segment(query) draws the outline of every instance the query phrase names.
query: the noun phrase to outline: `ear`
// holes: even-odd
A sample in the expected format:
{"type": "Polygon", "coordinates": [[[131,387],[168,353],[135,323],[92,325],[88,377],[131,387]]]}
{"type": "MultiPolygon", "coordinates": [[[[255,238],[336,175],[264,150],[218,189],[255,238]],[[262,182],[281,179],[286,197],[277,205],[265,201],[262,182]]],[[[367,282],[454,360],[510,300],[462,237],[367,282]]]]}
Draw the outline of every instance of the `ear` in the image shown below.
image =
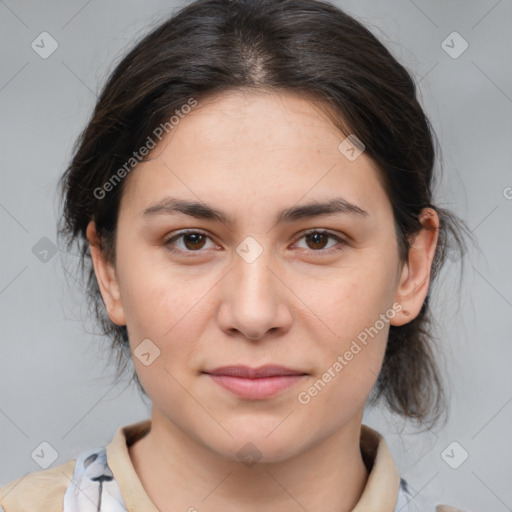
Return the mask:
{"type": "Polygon", "coordinates": [[[399,282],[396,290],[395,301],[401,304],[403,308],[390,322],[396,326],[404,325],[417,317],[422,307],[429,289],[431,270],[438,240],[439,226],[439,218],[436,211],[431,208],[424,208],[419,215],[419,220],[423,227],[413,240],[409,251],[408,260],[403,266],[399,282]]]}
{"type": "Polygon", "coordinates": [[[105,255],[101,247],[101,240],[96,230],[94,221],[90,221],[87,228],[86,235],[88,240],[94,269],[96,277],[100,290],[109,317],[116,325],[126,325],[126,321],[123,307],[121,302],[120,291],[114,267],[111,263],[106,261],[105,255]]]}

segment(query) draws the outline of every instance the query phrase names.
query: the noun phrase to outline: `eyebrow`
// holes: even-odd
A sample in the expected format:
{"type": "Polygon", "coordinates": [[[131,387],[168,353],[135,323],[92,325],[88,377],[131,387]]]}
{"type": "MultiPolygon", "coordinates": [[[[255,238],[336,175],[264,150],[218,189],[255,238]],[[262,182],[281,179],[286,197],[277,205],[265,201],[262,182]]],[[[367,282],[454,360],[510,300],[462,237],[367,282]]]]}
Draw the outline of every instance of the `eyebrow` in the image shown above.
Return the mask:
{"type": "MultiPolygon", "coordinates": [[[[180,213],[200,219],[214,220],[219,221],[229,226],[233,226],[234,222],[229,215],[222,211],[204,203],[180,199],[167,196],[142,211],[140,215],[146,220],[161,215],[171,215],[180,213]]],[[[336,197],[324,202],[315,201],[304,205],[290,207],[279,212],[275,218],[275,224],[282,223],[289,223],[300,219],[311,218],[324,215],[343,214],[357,215],[363,218],[369,216],[368,212],[364,210],[360,207],[340,197],[336,197]]]]}

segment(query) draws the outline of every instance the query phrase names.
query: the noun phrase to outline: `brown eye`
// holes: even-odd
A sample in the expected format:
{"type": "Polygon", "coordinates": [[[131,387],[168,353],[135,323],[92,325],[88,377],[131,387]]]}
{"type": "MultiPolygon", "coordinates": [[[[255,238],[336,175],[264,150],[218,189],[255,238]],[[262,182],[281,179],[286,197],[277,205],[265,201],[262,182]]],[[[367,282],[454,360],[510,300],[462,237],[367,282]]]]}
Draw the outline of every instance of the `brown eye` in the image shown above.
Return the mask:
{"type": "Polygon", "coordinates": [[[194,250],[201,249],[204,245],[205,239],[206,237],[204,235],[197,233],[182,234],[184,243],[187,249],[194,250]]]}
{"type": "Polygon", "coordinates": [[[327,242],[330,237],[327,234],[319,232],[314,232],[316,233],[309,234],[304,237],[308,240],[311,241],[312,247],[310,247],[317,250],[320,249],[324,249],[327,242]]]}
{"type": "Polygon", "coordinates": [[[171,252],[205,252],[200,250],[205,247],[206,242],[209,238],[207,235],[197,231],[185,231],[171,237],[164,242],[164,244],[171,252]],[[180,240],[182,241],[182,246],[177,248],[175,242],[180,240]]]}
{"type": "Polygon", "coordinates": [[[321,230],[311,230],[308,232],[302,234],[301,241],[303,238],[306,242],[306,249],[310,249],[310,252],[322,254],[328,254],[342,250],[347,243],[340,237],[330,232],[321,230]],[[339,243],[330,247],[326,247],[330,239],[337,241],[339,243]]]}

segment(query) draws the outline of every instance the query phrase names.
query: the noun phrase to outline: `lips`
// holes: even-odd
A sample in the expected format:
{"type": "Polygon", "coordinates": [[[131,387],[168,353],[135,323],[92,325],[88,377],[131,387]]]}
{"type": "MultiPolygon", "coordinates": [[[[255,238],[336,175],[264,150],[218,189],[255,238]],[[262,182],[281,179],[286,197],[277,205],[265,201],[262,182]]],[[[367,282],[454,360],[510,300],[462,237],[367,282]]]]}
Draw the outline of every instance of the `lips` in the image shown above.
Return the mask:
{"type": "Polygon", "coordinates": [[[250,379],[254,379],[271,377],[282,376],[305,375],[305,372],[276,365],[267,365],[256,368],[241,366],[230,366],[220,367],[213,370],[205,372],[211,375],[220,375],[243,378],[250,379]]]}
{"type": "Polygon", "coordinates": [[[217,368],[211,371],[205,372],[215,383],[231,393],[236,395],[240,398],[251,400],[261,400],[270,398],[284,391],[303,379],[306,374],[301,371],[274,365],[267,365],[262,367],[254,368],[243,366],[228,366],[217,368]]]}

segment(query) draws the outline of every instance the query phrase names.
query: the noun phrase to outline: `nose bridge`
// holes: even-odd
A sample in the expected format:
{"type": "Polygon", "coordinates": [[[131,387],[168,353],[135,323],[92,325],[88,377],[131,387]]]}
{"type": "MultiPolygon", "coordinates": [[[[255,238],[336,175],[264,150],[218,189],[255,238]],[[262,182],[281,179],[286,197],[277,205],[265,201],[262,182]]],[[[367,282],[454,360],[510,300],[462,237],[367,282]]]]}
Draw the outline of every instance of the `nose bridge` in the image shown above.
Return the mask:
{"type": "Polygon", "coordinates": [[[268,246],[263,247],[262,243],[248,236],[236,249],[233,265],[227,285],[227,291],[223,295],[223,301],[220,320],[224,329],[236,329],[249,339],[259,339],[270,329],[277,327],[283,327],[290,319],[290,315],[286,313],[286,308],[280,302],[284,299],[281,295],[283,287],[281,281],[275,274],[276,260],[268,246]]]}
{"type": "Polygon", "coordinates": [[[247,236],[239,245],[236,249],[236,256],[234,266],[234,275],[233,277],[236,281],[236,287],[242,295],[237,297],[242,304],[244,301],[255,302],[253,301],[263,302],[257,306],[259,307],[270,303],[275,299],[273,291],[276,278],[270,268],[274,267],[272,254],[268,244],[264,247],[264,242],[261,238],[258,240],[251,236],[247,236]]]}

